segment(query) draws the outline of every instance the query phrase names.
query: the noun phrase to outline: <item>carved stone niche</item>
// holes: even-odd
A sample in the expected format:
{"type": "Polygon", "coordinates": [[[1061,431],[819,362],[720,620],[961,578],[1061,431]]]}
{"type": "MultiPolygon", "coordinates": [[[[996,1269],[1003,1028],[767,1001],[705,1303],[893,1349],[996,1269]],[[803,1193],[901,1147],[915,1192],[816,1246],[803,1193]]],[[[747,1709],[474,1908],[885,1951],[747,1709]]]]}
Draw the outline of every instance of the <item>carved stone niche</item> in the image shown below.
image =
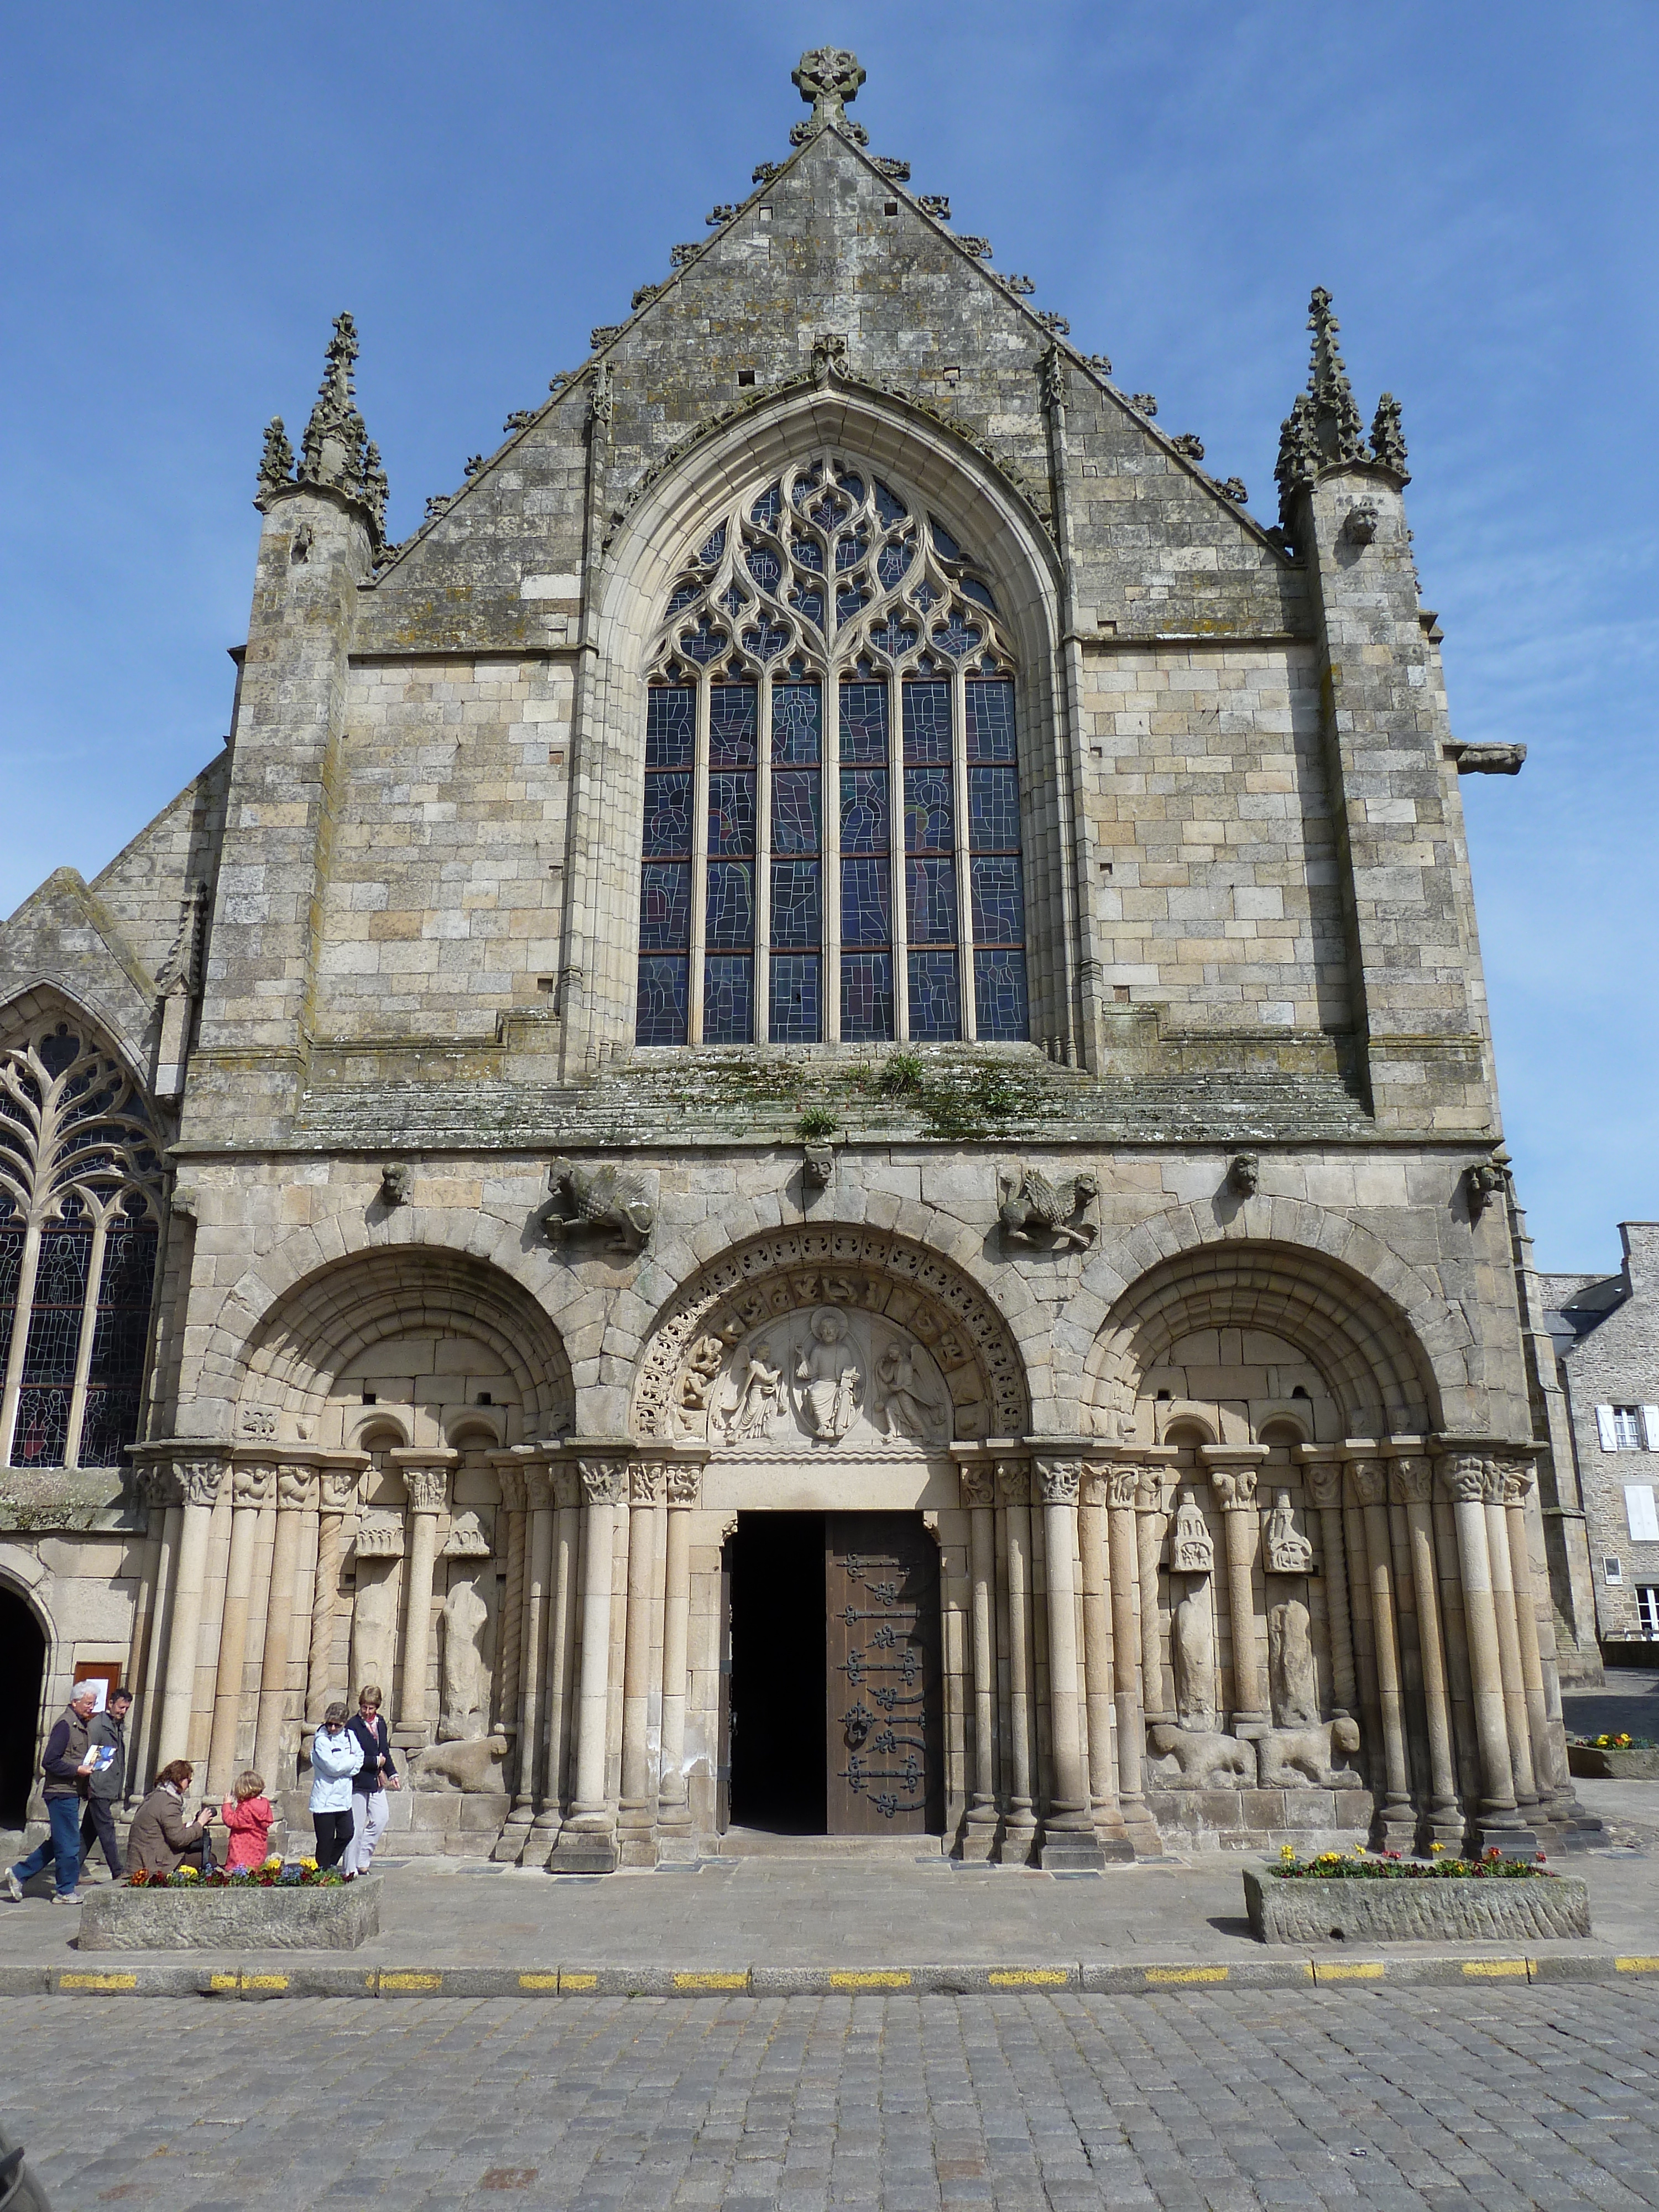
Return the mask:
{"type": "Polygon", "coordinates": [[[551,1164],[549,1178],[551,1198],[540,1216],[544,1234],[556,1247],[572,1237],[591,1236],[603,1240],[602,1249],[636,1255],[647,1243],[654,1228],[659,1178],[654,1172],[629,1173],[609,1164],[594,1167],[559,1158],[551,1164]]]}
{"type": "Polygon", "coordinates": [[[1060,1248],[1086,1249],[1096,1239],[1098,1226],[1086,1217],[1087,1210],[1098,1195],[1098,1180],[1085,1173],[1058,1184],[1030,1163],[1020,1163],[1015,1168],[998,1170],[999,1218],[1005,1243],[1047,1249],[1060,1248]]]}

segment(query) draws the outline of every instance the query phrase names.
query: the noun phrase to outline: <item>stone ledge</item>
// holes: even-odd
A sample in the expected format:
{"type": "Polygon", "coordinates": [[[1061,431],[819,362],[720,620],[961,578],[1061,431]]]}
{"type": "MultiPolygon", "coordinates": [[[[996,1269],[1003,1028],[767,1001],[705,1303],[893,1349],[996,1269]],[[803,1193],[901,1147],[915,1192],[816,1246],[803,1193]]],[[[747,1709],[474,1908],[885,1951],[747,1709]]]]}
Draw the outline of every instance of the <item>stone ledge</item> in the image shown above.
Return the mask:
{"type": "Polygon", "coordinates": [[[1533,1984],[1641,1978],[1659,1982],[1659,1957],[1621,1957],[1589,1948],[1547,1954],[1345,1956],[1260,1958],[1228,1961],[927,1964],[837,1968],[485,1967],[458,1966],[187,1965],[80,1967],[0,1966],[0,1996],[191,1996],[263,2001],[288,1996],[508,1999],[564,1996],[705,1997],[1074,1992],[1118,1996],[1200,1990],[1387,1983],[1395,1987],[1467,1983],[1533,1984]]]}

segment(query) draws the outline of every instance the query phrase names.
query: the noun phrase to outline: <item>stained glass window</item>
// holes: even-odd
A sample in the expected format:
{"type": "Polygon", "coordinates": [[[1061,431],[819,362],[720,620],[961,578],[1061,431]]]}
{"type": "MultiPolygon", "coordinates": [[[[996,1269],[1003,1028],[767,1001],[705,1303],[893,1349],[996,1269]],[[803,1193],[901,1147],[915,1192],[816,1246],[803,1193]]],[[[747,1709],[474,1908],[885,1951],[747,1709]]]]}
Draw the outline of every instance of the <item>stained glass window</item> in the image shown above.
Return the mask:
{"type": "Polygon", "coordinates": [[[645,1044],[1024,1039],[1027,1031],[1024,902],[1012,654],[992,583],[968,543],[901,483],[831,452],[820,452],[740,495],[685,553],[651,656],[647,718],[636,1042],[645,1044]]]}
{"type": "Polygon", "coordinates": [[[0,1052],[0,1464],[24,1467],[118,1465],[137,1430],[158,1232],[159,1146],[141,1095],[113,1059],[64,1021],[47,1022],[0,1052]]]}

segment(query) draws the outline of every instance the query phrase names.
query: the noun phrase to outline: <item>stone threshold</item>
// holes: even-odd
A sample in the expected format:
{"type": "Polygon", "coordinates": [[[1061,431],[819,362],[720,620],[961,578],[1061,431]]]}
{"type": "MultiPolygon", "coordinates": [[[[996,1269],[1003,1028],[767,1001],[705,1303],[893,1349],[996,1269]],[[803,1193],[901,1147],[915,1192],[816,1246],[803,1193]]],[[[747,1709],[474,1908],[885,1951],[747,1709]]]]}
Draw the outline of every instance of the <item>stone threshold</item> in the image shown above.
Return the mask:
{"type": "Polygon", "coordinates": [[[114,1996],[264,1999],[318,1997],[518,1999],[555,1996],[693,1997],[1074,1993],[1128,1996],[1200,1989],[1449,1984],[1516,1985],[1659,1977],[1659,1956],[1620,1956],[1588,1946],[1532,1955],[1418,1954],[1383,1958],[1328,1956],[1202,1961],[871,1966],[863,1968],[538,1967],[379,1966],[344,1963],[207,1966],[191,1962],[100,1968],[0,1964],[0,1996],[114,1996]]]}

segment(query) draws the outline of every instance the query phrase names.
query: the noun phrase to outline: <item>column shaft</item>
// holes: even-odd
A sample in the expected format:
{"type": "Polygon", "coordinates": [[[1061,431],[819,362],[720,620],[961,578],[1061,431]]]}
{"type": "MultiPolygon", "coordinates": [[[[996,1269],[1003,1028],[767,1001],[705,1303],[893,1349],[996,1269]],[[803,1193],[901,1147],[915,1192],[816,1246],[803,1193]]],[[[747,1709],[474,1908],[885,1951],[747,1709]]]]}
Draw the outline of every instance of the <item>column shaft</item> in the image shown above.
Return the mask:
{"type": "Polygon", "coordinates": [[[1534,1778],[1540,1809],[1552,1805],[1560,1784],[1551,1726],[1529,1545],[1525,1501],[1534,1479],[1531,1468],[1516,1461],[1504,1468],[1504,1502],[1523,1684],[1532,1743],[1534,1778]]]}
{"type": "Polygon", "coordinates": [[[664,1477],[661,1467],[634,1468],[629,1522],[629,1549],[623,1656],[623,1697],[619,1821],[623,1835],[623,1863],[648,1863],[655,1858],[648,1841],[654,1807],[649,1773],[648,1717],[652,1651],[652,1604],[659,1531],[664,1477]]]}
{"type": "Polygon", "coordinates": [[[1504,1462],[1491,1462],[1485,1508],[1503,1691],[1516,1801],[1523,1822],[1536,1812],[1538,1792],[1532,1754],[1531,1736],[1510,1547],[1507,1514],[1503,1500],[1504,1462]]]}
{"type": "Polygon", "coordinates": [[[1042,1856],[1043,1865],[1072,1868],[1103,1863],[1090,1813],[1089,1779],[1084,1753],[1081,1686],[1077,1640],[1076,1522],[1081,1470],[1079,1462],[1037,1462],[1043,1504],[1048,1689],[1052,1735],[1052,1779],[1042,1856]]]}
{"type": "Polygon", "coordinates": [[[1131,1588],[1138,1592],[1141,1690],[1146,1718],[1149,1724],[1167,1716],[1164,1688],[1164,1658],[1158,1596],[1158,1561],[1168,1518],[1162,1510],[1162,1481],[1157,1468],[1139,1469],[1136,1482],[1136,1562],[1131,1588]]]}
{"type": "Polygon", "coordinates": [[[232,1520],[215,1697],[204,1793],[209,1801],[216,1803],[229,1789],[237,1766],[236,1750],[244,1685],[252,1568],[260,1507],[267,1498],[275,1470],[268,1465],[244,1464],[233,1468],[232,1520]]]}
{"type": "Polygon", "coordinates": [[[1100,1496],[1098,1474],[1085,1474],[1086,1488],[1079,1508],[1079,1544],[1083,1603],[1083,1673],[1088,1727],[1088,1766],[1091,1814],[1097,1831],[1109,1837],[1124,1834],[1113,1759],[1114,1717],[1114,1658],[1107,1553],[1106,1510],[1100,1496]]]}
{"type": "Polygon", "coordinates": [[[252,1765],[264,1776],[269,1790],[288,1785],[290,1779],[283,1758],[283,1736],[288,1699],[295,1587],[304,1516],[314,1480],[308,1467],[279,1464],[276,1486],[276,1514],[252,1765]]]}
{"type": "Polygon", "coordinates": [[[163,1707],[156,1763],[158,1769],[188,1755],[196,1688],[196,1674],[205,1589],[205,1573],[214,1504],[225,1468],[222,1458],[180,1461],[177,1471],[185,1493],[163,1707]]]}
{"type": "Polygon", "coordinates": [[[1431,1778],[1430,1820],[1437,1841],[1454,1844],[1461,1832],[1450,1711],[1440,1614],[1431,1502],[1432,1470],[1427,1459],[1416,1457],[1396,1459],[1391,1469],[1392,1483],[1406,1512],[1413,1581],[1415,1593],[1431,1778]]]}
{"type": "Polygon", "coordinates": [[[1366,1578],[1370,1600],[1384,1756],[1384,1796],[1380,1817],[1391,1838],[1412,1825],[1413,1814],[1395,1605],[1391,1540],[1386,1501],[1386,1474],[1381,1461],[1352,1461],[1350,1471],[1363,1511],[1366,1553],[1366,1578]]]}
{"type": "Polygon", "coordinates": [[[1478,1837],[1492,1830],[1516,1849],[1531,1842],[1519,1815],[1515,1796],[1485,1504],[1486,1470],[1482,1458],[1458,1454],[1445,1463],[1443,1478],[1453,1500],[1483,1787],[1478,1837]]]}
{"type": "Polygon", "coordinates": [[[519,1711],[520,1746],[519,1788],[514,1815],[532,1815],[544,1793],[545,1753],[543,1703],[548,1603],[552,1559],[553,1522],[551,1477],[544,1468],[526,1470],[527,1499],[524,1601],[521,1610],[519,1711]]]}
{"type": "Polygon", "coordinates": [[[999,1462],[998,1479],[1006,1553],[1006,1576],[1009,1623],[1010,1784],[1002,1857],[1020,1863],[1029,1856],[1036,1830],[1031,1685],[1034,1661],[1030,1601],[1030,1522],[1028,1472],[1022,1464],[999,1462]]]}
{"type": "Polygon", "coordinates": [[[605,1791],[614,1553],[625,1474],[619,1466],[584,1461],[580,1468],[586,1501],[581,1637],[574,1805],[559,1839],[558,1856],[568,1863],[577,1834],[591,1840],[596,1864],[601,1856],[614,1864],[614,1854],[605,1838],[611,1828],[605,1791]]]}

